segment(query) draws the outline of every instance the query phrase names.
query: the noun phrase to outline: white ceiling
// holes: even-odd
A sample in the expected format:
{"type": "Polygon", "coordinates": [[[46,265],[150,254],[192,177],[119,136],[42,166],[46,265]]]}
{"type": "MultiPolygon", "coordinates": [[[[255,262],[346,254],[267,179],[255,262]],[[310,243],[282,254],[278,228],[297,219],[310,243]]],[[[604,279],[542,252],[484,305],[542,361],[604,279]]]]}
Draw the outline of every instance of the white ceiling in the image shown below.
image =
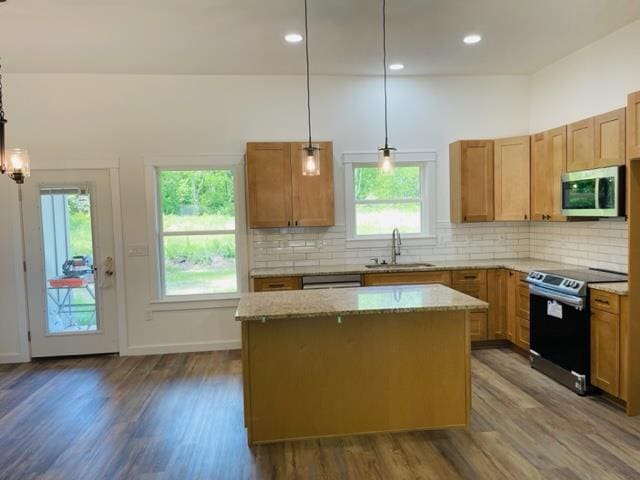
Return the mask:
{"type": "MultiPolygon", "coordinates": [[[[298,74],[304,72],[304,46],[285,44],[284,33],[303,30],[303,0],[8,0],[0,5],[0,54],[5,72],[38,73],[298,74]]],[[[401,74],[528,74],[640,18],[640,0],[388,0],[388,29],[389,61],[405,63],[407,67],[401,74]],[[466,46],[460,40],[469,32],[481,33],[485,39],[478,46],[466,46]]],[[[312,74],[380,74],[380,20],[381,2],[377,0],[308,0],[310,13],[310,42],[312,74]]]]}

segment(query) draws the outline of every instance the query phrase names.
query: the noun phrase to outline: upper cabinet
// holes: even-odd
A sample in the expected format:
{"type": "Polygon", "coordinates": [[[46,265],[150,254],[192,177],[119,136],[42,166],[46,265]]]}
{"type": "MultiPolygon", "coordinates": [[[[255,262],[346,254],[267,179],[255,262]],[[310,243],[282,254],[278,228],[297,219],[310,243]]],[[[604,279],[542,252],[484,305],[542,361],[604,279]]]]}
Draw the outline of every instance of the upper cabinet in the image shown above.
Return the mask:
{"type": "Polygon", "coordinates": [[[301,143],[269,142],[267,143],[247,143],[247,187],[249,228],[266,228],[296,226],[333,226],[335,222],[334,217],[333,163],[333,148],[331,142],[321,142],[320,176],[302,176],[301,143]]]}
{"type": "Polygon", "coordinates": [[[530,140],[529,135],[511,138],[494,140],[494,181],[495,221],[525,221],[530,219],[530,140]]]}
{"type": "Polygon", "coordinates": [[[567,128],[564,126],[531,136],[531,219],[535,221],[565,221],[566,217],[561,215],[562,201],[561,175],[566,172],[567,144],[567,128]]]}
{"type": "Polygon", "coordinates": [[[636,92],[629,95],[626,115],[627,123],[627,133],[626,137],[627,149],[627,155],[628,159],[633,159],[640,158],[640,92],[636,92]]]}
{"type": "Polygon", "coordinates": [[[624,165],[626,161],[625,145],[626,129],[626,108],[621,108],[595,117],[594,122],[594,128],[595,132],[594,141],[594,166],[595,168],[619,165],[624,165]]]}
{"type": "Polygon", "coordinates": [[[451,206],[451,221],[455,223],[468,222],[485,222],[494,220],[494,159],[493,140],[479,140],[477,141],[459,141],[450,145],[450,184],[451,206]]]}
{"type": "Polygon", "coordinates": [[[292,209],[294,226],[331,226],[335,223],[334,216],[333,155],[332,142],[320,142],[320,175],[312,176],[303,176],[302,169],[301,151],[305,143],[291,143],[292,183],[292,209]]]}
{"type": "Polygon", "coordinates": [[[625,107],[610,112],[573,123],[568,125],[567,130],[568,139],[567,144],[567,171],[571,172],[576,171],[625,164],[626,159],[625,152],[626,122],[625,107]]]}
{"type": "Polygon", "coordinates": [[[567,171],[571,172],[590,169],[594,168],[594,117],[567,125],[567,133],[568,137],[567,146],[567,171]]]}

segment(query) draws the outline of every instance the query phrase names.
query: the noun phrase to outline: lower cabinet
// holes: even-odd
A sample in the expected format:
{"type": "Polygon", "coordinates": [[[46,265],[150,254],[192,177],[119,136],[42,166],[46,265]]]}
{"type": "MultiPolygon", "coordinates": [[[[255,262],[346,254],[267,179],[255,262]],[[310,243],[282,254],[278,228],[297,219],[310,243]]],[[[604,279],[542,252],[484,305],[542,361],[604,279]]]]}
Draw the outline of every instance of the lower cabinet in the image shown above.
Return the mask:
{"type": "Polygon", "coordinates": [[[627,369],[628,347],[629,313],[628,296],[619,296],[613,293],[591,290],[591,383],[606,392],[616,397],[626,400],[627,392],[627,369]]]}
{"type": "Polygon", "coordinates": [[[523,350],[529,351],[529,287],[526,281],[527,275],[516,271],[508,271],[507,299],[507,339],[523,350]]]}
{"type": "MultiPolygon", "coordinates": [[[[487,302],[488,300],[488,279],[487,270],[461,270],[452,272],[452,288],[463,293],[487,302]]],[[[478,341],[487,340],[488,336],[488,318],[489,316],[487,311],[481,311],[479,312],[471,312],[470,317],[470,336],[472,341],[478,341]]]]}

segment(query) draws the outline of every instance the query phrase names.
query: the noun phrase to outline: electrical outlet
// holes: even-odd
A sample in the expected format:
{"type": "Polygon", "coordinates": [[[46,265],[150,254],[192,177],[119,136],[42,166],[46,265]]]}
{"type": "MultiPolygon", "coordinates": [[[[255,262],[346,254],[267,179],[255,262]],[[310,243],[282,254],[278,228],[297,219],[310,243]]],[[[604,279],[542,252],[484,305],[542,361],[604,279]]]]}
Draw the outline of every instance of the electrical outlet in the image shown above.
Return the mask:
{"type": "Polygon", "coordinates": [[[153,319],[153,311],[150,309],[146,309],[145,312],[145,321],[152,321],[153,319]]]}

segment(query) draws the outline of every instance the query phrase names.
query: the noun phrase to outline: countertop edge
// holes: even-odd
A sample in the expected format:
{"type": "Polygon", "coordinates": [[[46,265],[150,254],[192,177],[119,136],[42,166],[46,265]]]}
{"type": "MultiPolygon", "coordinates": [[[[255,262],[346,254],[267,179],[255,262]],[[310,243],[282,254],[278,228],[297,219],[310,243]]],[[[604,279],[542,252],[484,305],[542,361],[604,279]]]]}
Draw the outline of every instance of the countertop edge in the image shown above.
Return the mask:
{"type": "Polygon", "coordinates": [[[589,288],[593,290],[597,290],[622,296],[628,296],[629,294],[628,282],[610,282],[612,283],[598,284],[590,284],[589,288]]]}
{"type": "Polygon", "coordinates": [[[472,305],[440,306],[377,309],[365,310],[351,310],[331,312],[319,312],[270,315],[246,316],[241,316],[235,315],[235,321],[241,322],[277,320],[286,319],[322,318],[355,316],[406,313],[436,312],[455,311],[487,311],[490,305],[486,302],[478,300],[479,303],[472,305]]]}

